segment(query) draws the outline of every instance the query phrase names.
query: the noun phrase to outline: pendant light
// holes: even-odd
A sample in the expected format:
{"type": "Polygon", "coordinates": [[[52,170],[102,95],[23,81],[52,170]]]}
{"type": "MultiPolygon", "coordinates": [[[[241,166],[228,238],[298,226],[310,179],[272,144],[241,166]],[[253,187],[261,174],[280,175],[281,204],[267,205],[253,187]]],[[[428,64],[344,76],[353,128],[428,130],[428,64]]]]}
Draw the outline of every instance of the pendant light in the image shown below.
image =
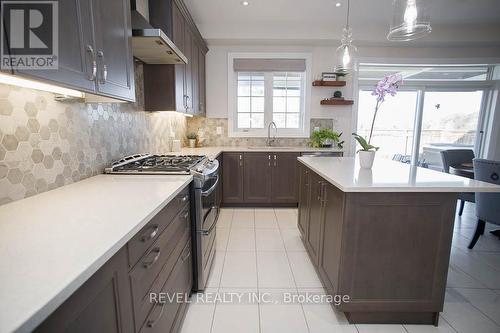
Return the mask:
{"type": "Polygon", "coordinates": [[[408,41],[420,38],[430,33],[432,30],[430,23],[430,0],[393,0],[393,16],[389,32],[386,38],[390,41],[408,41]]]}
{"type": "Polygon", "coordinates": [[[336,72],[344,73],[352,70],[353,66],[353,59],[357,50],[356,46],[352,45],[352,31],[349,24],[350,12],[350,0],[347,0],[347,10],[346,25],[342,32],[341,44],[336,50],[336,61],[337,65],[335,68],[336,72]]]}

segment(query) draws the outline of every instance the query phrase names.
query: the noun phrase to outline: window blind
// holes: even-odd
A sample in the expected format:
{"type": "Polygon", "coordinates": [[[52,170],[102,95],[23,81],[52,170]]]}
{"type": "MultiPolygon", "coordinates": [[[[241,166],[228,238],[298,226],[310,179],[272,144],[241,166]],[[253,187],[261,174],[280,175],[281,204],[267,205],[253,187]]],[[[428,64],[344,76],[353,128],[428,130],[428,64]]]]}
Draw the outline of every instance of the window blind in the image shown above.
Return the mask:
{"type": "Polygon", "coordinates": [[[255,59],[246,58],[242,59],[233,59],[233,65],[234,71],[239,72],[304,72],[306,69],[306,63],[305,59],[255,59]]]}

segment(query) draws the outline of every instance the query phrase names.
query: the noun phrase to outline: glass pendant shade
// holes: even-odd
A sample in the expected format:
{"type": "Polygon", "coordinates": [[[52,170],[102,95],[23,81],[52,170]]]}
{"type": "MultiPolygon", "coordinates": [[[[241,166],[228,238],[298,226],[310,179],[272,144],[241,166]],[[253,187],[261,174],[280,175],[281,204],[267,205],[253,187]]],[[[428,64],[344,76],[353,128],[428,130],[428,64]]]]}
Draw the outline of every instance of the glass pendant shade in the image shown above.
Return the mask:
{"type": "Polygon", "coordinates": [[[408,41],[420,38],[430,33],[432,30],[430,23],[430,0],[393,0],[393,16],[389,32],[386,38],[390,41],[408,41]]]}
{"type": "Polygon", "coordinates": [[[341,44],[336,50],[336,62],[337,66],[335,68],[335,72],[346,72],[352,70],[354,62],[354,58],[357,52],[357,48],[352,44],[352,33],[351,28],[344,28],[341,40],[341,44]]]}

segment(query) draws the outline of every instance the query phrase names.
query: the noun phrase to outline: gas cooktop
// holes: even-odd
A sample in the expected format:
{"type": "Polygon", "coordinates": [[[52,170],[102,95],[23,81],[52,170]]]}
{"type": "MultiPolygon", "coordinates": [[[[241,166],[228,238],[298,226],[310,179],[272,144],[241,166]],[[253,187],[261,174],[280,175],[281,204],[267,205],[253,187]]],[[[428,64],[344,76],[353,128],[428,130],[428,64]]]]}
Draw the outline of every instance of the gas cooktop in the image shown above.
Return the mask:
{"type": "Polygon", "coordinates": [[[196,155],[162,155],[140,154],[125,157],[120,160],[113,163],[111,167],[105,169],[105,173],[124,173],[169,174],[189,174],[190,170],[199,169],[206,159],[206,156],[196,155]]]}

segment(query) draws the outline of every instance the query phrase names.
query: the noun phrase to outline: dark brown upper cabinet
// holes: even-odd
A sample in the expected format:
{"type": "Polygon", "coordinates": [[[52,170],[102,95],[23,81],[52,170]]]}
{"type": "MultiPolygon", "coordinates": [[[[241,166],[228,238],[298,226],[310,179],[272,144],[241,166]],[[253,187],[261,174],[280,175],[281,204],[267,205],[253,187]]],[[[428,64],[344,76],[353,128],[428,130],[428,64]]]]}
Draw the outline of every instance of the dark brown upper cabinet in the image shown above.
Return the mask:
{"type": "Polygon", "coordinates": [[[145,110],[150,111],[176,111],[196,115],[205,115],[205,55],[208,49],[184,3],[180,0],[170,0],[169,10],[165,10],[165,4],[160,7],[151,7],[150,1],[150,14],[155,8],[155,14],[150,18],[150,22],[154,27],[157,21],[158,27],[164,30],[168,35],[171,31],[170,37],[174,43],[178,47],[188,60],[187,64],[165,65],[144,65],[144,72],[145,110]],[[160,21],[158,11],[163,11],[164,19],[160,21]]]}
{"type": "Polygon", "coordinates": [[[59,48],[58,57],[59,65],[57,70],[15,70],[14,73],[78,90],[95,95],[108,97],[128,101],[135,101],[135,93],[133,60],[131,48],[131,34],[130,5],[129,0],[66,0],[58,2],[59,6],[59,48]]]}

